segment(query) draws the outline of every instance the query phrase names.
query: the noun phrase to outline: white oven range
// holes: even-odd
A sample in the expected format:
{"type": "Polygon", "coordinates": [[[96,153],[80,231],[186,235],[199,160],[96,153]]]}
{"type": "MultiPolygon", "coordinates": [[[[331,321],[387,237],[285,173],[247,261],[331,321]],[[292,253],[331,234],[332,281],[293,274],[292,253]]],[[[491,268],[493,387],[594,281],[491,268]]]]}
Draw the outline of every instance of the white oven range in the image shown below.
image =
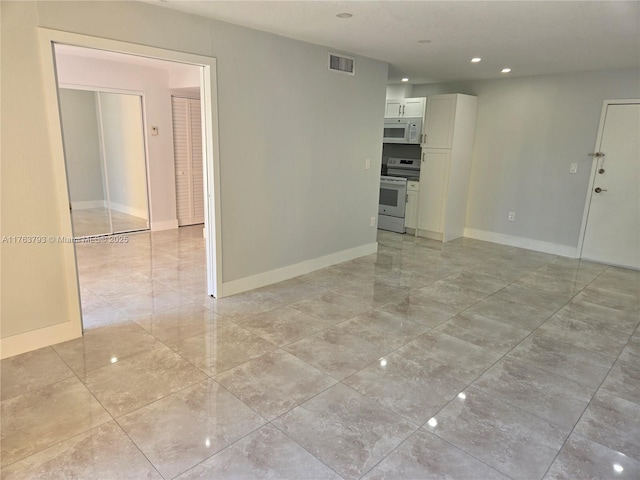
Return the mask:
{"type": "Polygon", "coordinates": [[[378,218],[378,228],[400,233],[405,233],[405,212],[407,197],[407,178],[419,178],[420,164],[420,159],[393,158],[389,158],[386,167],[386,175],[381,176],[380,181],[379,213],[378,218]]]}

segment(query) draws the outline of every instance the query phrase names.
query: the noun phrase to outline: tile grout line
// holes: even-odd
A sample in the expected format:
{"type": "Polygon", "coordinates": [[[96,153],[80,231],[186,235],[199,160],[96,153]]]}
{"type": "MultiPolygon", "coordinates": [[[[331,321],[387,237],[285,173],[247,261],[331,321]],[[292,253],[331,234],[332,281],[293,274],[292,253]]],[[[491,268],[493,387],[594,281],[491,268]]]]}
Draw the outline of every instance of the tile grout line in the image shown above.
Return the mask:
{"type": "MultiPolygon", "coordinates": [[[[591,405],[594,399],[606,381],[613,368],[618,361],[624,350],[629,343],[634,334],[640,330],[640,323],[630,336],[625,345],[621,350],[616,359],[610,366],[608,371],[594,392],[577,421],[575,423],[569,434],[563,443],[562,446],[545,472],[546,475],[564,447],[569,438],[574,434],[575,429],[588,409],[591,405]]],[[[618,451],[610,447],[604,445],[597,441],[587,437],[575,433],[579,436],[611,450],[618,451]]],[[[620,398],[622,398],[612,394],[610,395],[620,398]]],[[[637,459],[640,463],[640,459],[637,459]]]]}

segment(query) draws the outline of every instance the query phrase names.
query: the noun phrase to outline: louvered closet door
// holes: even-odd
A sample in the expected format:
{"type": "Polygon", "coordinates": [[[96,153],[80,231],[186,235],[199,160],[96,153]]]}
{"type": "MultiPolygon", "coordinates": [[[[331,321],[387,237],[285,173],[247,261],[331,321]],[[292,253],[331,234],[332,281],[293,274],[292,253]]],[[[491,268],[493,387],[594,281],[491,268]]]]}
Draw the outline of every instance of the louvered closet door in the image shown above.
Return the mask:
{"type": "Polygon", "coordinates": [[[203,170],[200,101],[195,99],[172,97],[174,145],[176,188],[177,216],[179,226],[198,224],[204,222],[203,170]]]}

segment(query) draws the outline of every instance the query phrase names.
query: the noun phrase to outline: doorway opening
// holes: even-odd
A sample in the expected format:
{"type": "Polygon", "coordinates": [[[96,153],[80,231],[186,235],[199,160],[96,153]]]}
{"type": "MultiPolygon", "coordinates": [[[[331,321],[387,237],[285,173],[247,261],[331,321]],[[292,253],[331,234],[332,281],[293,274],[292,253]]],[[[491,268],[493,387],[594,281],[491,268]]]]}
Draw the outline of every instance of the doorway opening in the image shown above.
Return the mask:
{"type": "MultiPolygon", "coordinates": [[[[126,231],[151,229],[147,234],[128,236],[130,241],[141,243],[143,237],[177,230],[173,160],[170,80],[180,87],[188,86],[199,90],[201,108],[202,192],[205,232],[204,239],[200,228],[198,237],[203,245],[201,258],[191,260],[205,265],[204,282],[190,287],[205,295],[217,297],[221,280],[221,264],[219,186],[219,171],[215,59],[211,58],[57,31],[38,29],[42,45],[49,117],[53,127],[51,140],[58,172],[56,180],[65,188],[60,190],[61,219],[74,237],[87,236],[79,230],[80,218],[73,218],[75,201],[78,214],[93,201],[108,211],[110,234],[126,231]],[[142,149],[146,154],[146,161],[135,168],[137,177],[145,180],[146,187],[137,191],[139,199],[144,201],[133,206],[118,201],[124,193],[134,196],[133,185],[94,179],[93,193],[103,192],[102,199],[74,200],[76,188],[65,165],[65,151],[70,149],[65,139],[56,136],[55,131],[64,132],[64,96],[69,96],[65,90],[94,90],[86,96],[93,95],[97,111],[97,122],[120,124],[119,134],[132,132],[135,128],[125,128],[124,121],[101,119],[100,110],[110,108],[113,104],[132,103],[135,97],[141,111],[143,138],[142,149]],[[140,69],[163,70],[167,88],[165,107],[169,114],[163,116],[158,101],[160,88],[156,85],[133,86],[117,85],[117,81],[141,81],[140,69]],[[171,167],[169,177],[154,156],[154,151],[163,150],[161,138],[168,141],[171,167]],[[119,213],[142,219],[146,225],[122,226],[115,217],[119,207],[119,213]],[[122,70],[93,68],[102,62],[117,63],[122,70]],[[72,74],[85,77],[81,80],[68,78],[72,74]],[[139,70],[127,73],[127,68],[139,70]],[[172,218],[166,214],[173,209],[172,218]]],[[[80,290],[75,240],[65,252],[69,284],[69,303],[78,305],[78,318],[71,319],[77,336],[82,330],[82,315],[80,309],[80,290]]],[[[104,159],[99,170],[106,173],[105,177],[114,177],[126,161],[112,166],[104,159]]],[[[104,150],[109,142],[116,144],[110,133],[103,132],[99,147],[104,150]]],[[[135,264],[137,255],[133,251],[129,261],[135,264]]],[[[191,231],[182,237],[195,237],[191,231]]],[[[172,291],[167,291],[166,299],[172,297],[172,291]]],[[[123,240],[110,242],[111,246],[123,240]]]]}

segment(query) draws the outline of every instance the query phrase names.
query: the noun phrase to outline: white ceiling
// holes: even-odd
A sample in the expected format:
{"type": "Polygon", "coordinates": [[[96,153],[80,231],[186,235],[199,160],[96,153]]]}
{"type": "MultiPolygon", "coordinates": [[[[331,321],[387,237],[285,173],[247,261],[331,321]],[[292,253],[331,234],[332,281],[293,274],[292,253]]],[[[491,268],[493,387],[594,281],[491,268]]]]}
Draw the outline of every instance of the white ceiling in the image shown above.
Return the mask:
{"type": "Polygon", "coordinates": [[[521,76],[618,68],[640,68],[640,1],[610,1],[458,1],[237,1],[214,1],[148,0],[148,3],[208,17],[329,47],[333,49],[386,61],[390,64],[389,83],[396,83],[406,76],[413,84],[503,77],[500,71],[504,66],[512,69],[511,76],[521,76]],[[350,12],[354,17],[346,19],[336,18],[337,13],[350,12]],[[483,62],[470,64],[470,58],[480,56],[483,62]],[[431,40],[431,43],[418,43],[419,40],[431,40]]]}

